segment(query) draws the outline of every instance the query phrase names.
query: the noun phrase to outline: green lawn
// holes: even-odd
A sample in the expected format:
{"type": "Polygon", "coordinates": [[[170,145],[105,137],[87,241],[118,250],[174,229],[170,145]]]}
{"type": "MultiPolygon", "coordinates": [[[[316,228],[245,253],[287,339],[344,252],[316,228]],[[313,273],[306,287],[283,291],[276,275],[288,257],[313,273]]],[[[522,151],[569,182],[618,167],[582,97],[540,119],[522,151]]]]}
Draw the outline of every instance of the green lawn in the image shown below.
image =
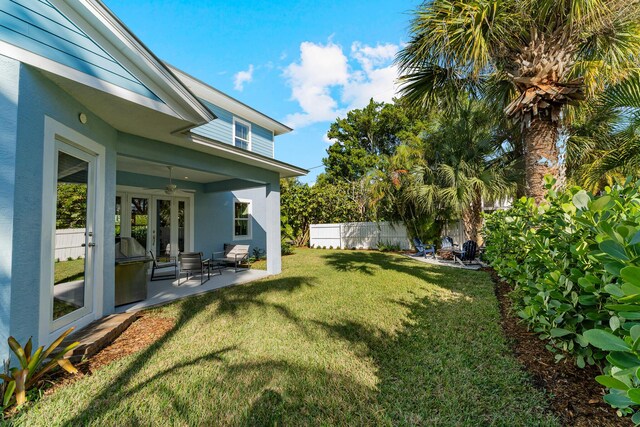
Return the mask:
{"type": "Polygon", "coordinates": [[[118,361],[36,403],[14,421],[21,425],[427,425],[499,425],[503,426],[556,425],[556,420],[547,414],[545,397],[533,388],[508,349],[499,325],[499,313],[490,278],[486,273],[430,266],[396,255],[359,251],[300,250],[296,255],[285,257],[283,275],[185,300],[153,311],[159,316],[176,316],[177,326],[160,341],[141,352],[118,361]]]}
{"type": "Polygon", "coordinates": [[[78,280],[84,279],[84,265],[85,259],[75,259],[77,260],[65,261],[61,261],[54,263],[54,284],[63,283],[78,280]]]}

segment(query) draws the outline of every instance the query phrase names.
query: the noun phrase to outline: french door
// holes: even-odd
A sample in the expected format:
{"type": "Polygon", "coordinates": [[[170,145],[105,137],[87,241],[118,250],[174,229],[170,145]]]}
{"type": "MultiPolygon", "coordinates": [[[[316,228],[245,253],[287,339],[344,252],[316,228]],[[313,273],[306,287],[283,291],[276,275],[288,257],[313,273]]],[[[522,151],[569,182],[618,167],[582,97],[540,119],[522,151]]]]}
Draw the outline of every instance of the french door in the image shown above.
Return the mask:
{"type": "Polygon", "coordinates": [[[96,270],[94,253],[96,232],[95,216],[96,210],[96,170],[97,156],[58,140],[56,144],[56,185],[55,244],[53,276],[51,298],[51,319],[54,330],[70,323],[92,312],[94,284],[96,270]]]}
{"type": "Polygon", "coordinates": [[[189,198],[131,192],[126,193],[118,193],[116,199],[116,234],[127,237],[132,236],[149,252],[160,258],[174,256],[191,248],[190,236],[190,213],[192,202],[189,198]],[[123,207],[129,205],[128,213],[123,207]],[[129,221],[122,220],[126,216],[129,221]]]}

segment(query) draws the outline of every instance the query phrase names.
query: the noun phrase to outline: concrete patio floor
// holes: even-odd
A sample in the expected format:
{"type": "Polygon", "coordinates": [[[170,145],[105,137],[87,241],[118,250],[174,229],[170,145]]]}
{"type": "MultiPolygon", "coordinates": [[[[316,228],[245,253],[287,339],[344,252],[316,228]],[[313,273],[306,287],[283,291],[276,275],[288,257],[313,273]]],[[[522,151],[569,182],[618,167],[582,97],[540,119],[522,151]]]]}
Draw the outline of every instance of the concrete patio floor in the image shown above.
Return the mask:
{"type": "Polygon", "coordinates": [[[462,265],[459,263],[452,260],[445,260],[438,258],[434,258],[430,256],[426,257],[422,256],[417,256],[408,254],[404,254],[406,257],[425,263],[434,265],[443,266],[461,269],[474,270],[478,270],[486,265],[480,261],[476,259],[473,264],[467,265],[462,265]]]}
{"type": "Polygon", "coordinates": [[[147,299],[142,301],[130,304],[119,306],[115,308],[115,313],[132,312],[151,307],[164,304],[179,299],[208,292],[225,287],[246,283],[268,277],[270,274],[262,270],[243,270],[236,272],[232,269],[223,269],[221,275],[213,271],[210,280],[201,285],[200,282],[200,276],[195,276],[186,281],[183,275],[179,286],[177,279],[172,279],[148,282],[147,299]]]}

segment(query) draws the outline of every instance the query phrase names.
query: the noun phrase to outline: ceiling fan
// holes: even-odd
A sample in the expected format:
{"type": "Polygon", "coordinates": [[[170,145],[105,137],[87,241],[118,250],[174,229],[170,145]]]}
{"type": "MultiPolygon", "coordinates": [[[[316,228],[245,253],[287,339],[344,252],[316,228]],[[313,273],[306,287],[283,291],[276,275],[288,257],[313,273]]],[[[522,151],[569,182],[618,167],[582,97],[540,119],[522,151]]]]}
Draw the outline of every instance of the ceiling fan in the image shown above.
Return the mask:
{"type": "MultiPolygon", "coordinates": [[[[172,182],[172,171],[173,167],[171,166],[167,166],[167,167],[169,171],[169,182],[163,189],[165,194],[169,195],[173,195],[178,192],[189,193],[193,193],[197,192],[195,190],[187,189],[182,189],[178,188],[178,186],[172,182]]],[[[151,189],[153,188],[148,188],[151,189]]]]}

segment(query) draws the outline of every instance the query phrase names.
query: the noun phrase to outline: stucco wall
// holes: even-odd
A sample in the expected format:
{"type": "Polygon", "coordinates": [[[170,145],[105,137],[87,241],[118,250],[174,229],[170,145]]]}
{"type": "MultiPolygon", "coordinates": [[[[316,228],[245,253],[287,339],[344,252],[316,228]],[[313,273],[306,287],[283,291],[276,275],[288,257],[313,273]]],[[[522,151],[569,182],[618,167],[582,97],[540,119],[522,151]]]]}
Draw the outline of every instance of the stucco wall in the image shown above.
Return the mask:
{"type": "Polygon", "coordinates": [[[20,63],[0,55],[0,110],[0,360],[5,360],[8,355],[7,339],[10,333],[12,262],[15,180],[15,169],[19,87],[20,63]]]}
{"type": "Polygon", "coordinates": [[[255,246],[265,252],[267,243],[266,228],[266,199],[265,186],[256,188],[229,192],[205,193],[197,193],[195,204],[195,224],[196,222],[194,249],[210,255],[215,251],[222,251],[225,243],[250,244],[250,252],[255,246]],[[251,200],[252,205],[251,230],[251,239],[245,240],[234,240],[233,220],[234,210],[233,204],[235,199],[251,200]]]}
{"type": "MultiPolygon", "coordinates": [[[[41,232],[44,128],[45,115],[46,115],[106,147],[106,189],[104,236],[111,235],[114,229],[115,179],[115,149],[117,132],[36,70],[27,66],[21,66],[18,120],[18,143],[16,155],[16,189],[13,256],[12,270],[19,274],[13,274],[11,300],[12,314],[11,333],[22,342],[30,336],[38,338],[38,306],[40,295],[40,276],[41,232]],[[77,117],[83,111],[88,117],[88,123],[82,126],[77,117]]],[[[114,244],[112,239],[105,239],[103,284],[104,288],[104,307],[113,307],[114,297],[114,244]]],[[[44,159],[50,162],[54,159],[44,159]]]]}
{"type": "MultiPolygon", "coordinates": [[[[114,241],[105,237],[113,235],[116,185],[116,154],[119,149],[126,154],[159,162],[219,173],[241,179],[233,182],[262,182],[262,187],[227,192],[205,193],[206,186],[190,183],[180,183],[197,189],[195,205],[195,249],[208,253],[221,249],[224,243],[233,240],[233,197],[253,200],[252,245],[263,249],[279,247],[279,205],[267,197],[267,188],[277,188],[278,174],[260,168],[141,138],[119,133],[35,69],[0,57],[0,114],[2,125],[9,130],[0,134],[2,151],[0,162],[2,169],[1,179],[9,184],[0,191],[0,218],[6,225],[0,232],[7,234],[12,227],[10,238],[3,240],[2,250],[10,254],[2,259],[0,277],[0,356],[5,352],[3,334],[11,333],[22,343],[32,335],[38,342],[39,318],[42,197],[44,130],[45,115],[69,127],[105,147],[106,175],[104,225],[105,246],[104,250],[103,299],[107,313],[114,308],[114,241]],[[77,118],[81,111],[89,117],[86,125],[81,124],[77,118]],[[267,242],[267,229],[278,230],[267,242]],[[11,150],[12,146],[16,147],[14,169],[11,150]],[[15,191],[11,190],[11,179],[15,179],[15,191]],[[17,128],[12,137],[11,127],[17,128]],[[19,106],[16,112],[16,100],[19,106]]],[[[120,173],[119,177],[124,185],[153,186],[154,177],[141,179],[134,174],[120,173]]],[[[279,266],[279,251],[270,264],[279,266]]],[[[44,159],[51,163],[54,159],[44,159]]]]}

